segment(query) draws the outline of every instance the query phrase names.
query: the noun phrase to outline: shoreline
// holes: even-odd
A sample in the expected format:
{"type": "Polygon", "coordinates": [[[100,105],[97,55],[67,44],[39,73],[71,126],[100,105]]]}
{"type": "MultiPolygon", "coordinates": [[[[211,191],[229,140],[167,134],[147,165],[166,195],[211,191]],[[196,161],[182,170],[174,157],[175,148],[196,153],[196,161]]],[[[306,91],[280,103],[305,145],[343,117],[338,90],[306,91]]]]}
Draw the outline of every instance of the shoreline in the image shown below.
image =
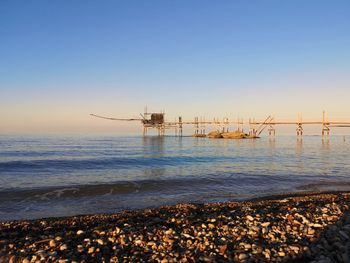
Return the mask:
{"type": "Polygon", "coordinates": [[[43,259],[58,262],[128,261],[185,262],[232,262],[283,261],[308,262],[313,260],[325,262],[345,262],[349,259],[350,225],[349,205],[350,201],[350,192],[329,191],[327,192],[289,193],[250,199],[251,200],[201,204],[180,204],[147,209],[123,211],[115,214],[99,214],[0,222],[0,261],[29,262],[43,259]]]}
{"type": "Polygon", "coordinates": [[[23,221],[30,222],[41,220],[60,220],[67,219],[75,217],[96,216],[109,216],[107,215],[114,216],[123,213],[132,213],[139,212],[141,213],[146,210],[156,210],[162,208],[169,208],[174,207],[180,205],[210,205],[214,204],[223,205],[227,203],[256,203],[262,201],[270,200],[272,201],[274,200],[298,197],[306,197],[315,195],[334,194],[350,194],[350,190],[336,190],[330,191],[297,191],[287,192],[275,194],[268,194],[257,197],[241,198],[243,199],[237,198],[238,199],[233,198],[229,200],[213,202],[205,202],[207,203],[199,202],[183,202],[153,206],[138,208],[127,208],[119,210],[115,212],[89,213],[78,214],[65,216],[53,216],[33,218],[23,219],[12,219],[0,220],[0,225],[3,223],[15,222],[19,222],[23,221]]]}

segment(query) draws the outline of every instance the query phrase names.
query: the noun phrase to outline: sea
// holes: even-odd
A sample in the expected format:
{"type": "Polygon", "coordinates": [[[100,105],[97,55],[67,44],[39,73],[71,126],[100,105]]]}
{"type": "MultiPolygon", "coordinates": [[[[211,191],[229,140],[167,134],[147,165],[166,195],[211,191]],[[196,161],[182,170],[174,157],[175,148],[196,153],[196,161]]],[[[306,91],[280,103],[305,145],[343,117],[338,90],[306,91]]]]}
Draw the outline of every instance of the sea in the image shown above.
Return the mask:
{"type": "Polygon", "coordinates": [[[350,136],[332,136],[325,138],[318,136],[288,136],[264,137],[257,139],[217,139],[186,137],[131,136],[125,137],[115,136],[10,136],[0,135],[0,221],[68,216],[101,213],[114,213],[124,210],[149,208],[180,203],[201,203],[246,200],[268,196],[289,193],[324,191],[350,191],[350,136]]]}

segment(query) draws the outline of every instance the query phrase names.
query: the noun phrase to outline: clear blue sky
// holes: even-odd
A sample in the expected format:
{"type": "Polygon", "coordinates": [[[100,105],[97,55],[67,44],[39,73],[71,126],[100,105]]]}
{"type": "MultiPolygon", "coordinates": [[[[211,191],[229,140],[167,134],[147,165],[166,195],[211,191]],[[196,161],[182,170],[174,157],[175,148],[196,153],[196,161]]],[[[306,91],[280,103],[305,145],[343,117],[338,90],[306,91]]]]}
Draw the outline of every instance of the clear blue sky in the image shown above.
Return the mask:
{"type": "Polygon", "coordinates": [[[179,114],[190,120],[197,115],[211,117],[263,117],[269,113],[281,118],[294,118],[300,111],[306,117],[319,117],[323,109],[328,110],[331,116],[350,117],[350,1],[188,1],[69,1],[9,1],[0,2],[0,132],[42,132],[55,130],[72,131],[134,129],[124,125],[93,119],[88,116],[89,112],[122,117],[134,117],[147,105],[153,110],[165,109],[171,119],[179,114]]]}

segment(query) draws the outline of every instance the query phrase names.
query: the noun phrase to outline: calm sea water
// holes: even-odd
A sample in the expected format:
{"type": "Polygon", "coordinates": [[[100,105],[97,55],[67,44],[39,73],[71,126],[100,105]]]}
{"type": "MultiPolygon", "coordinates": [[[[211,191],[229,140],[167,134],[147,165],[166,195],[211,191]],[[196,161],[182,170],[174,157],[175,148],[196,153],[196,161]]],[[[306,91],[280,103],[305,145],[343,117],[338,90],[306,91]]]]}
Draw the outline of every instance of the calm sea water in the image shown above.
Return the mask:
{"type": "Polygon", "coordinates": [[[240,200],[288,192],[334,190],[350,190],[350,137],[334,136],[323,142],[321,136],[305,136],[300,141],[294,136],[278,136],[273,139],[268,137],[252,140],[233,140],[184,137],[56,137],[20,137],[0,136],[0,220],[25,219],[95,213],[111,213],[126,209],[142,208],[182,202],[213,202],[231,200],[240,200]]]}

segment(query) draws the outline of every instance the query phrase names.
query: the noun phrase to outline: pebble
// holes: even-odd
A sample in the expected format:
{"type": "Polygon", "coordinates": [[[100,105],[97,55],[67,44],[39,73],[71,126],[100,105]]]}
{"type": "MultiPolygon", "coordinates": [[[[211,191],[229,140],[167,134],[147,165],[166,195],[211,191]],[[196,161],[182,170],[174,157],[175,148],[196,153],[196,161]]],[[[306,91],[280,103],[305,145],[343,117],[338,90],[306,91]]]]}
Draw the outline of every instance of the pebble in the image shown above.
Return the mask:
{"type": "Polygon", "coordinates": [[[309,236],[310,235],[313,235],[315,232],[315,230],[311,228],[309,228],[307,232],[309,236]]]}
{"type": "Polygon", "coordinates": [[[248,256],[246,254],[242,253],[240,253],[238,257],[239,260],[243,260],[247,259],[248,256]]]}
{"type": "Polygon", "coordinates": [[[214,229],[215,227],[215,225],[210,223],[208,225],[209,229],[214,229]]]}
{"type": "Polygon", "coordinates": [[[118,234],[121,232],[121,229],[118,227],[115,227],[115,231],[117,235],[118,234]]]}
{"type": "Polygon", "coordinates": [[[251,247],[251,244],[245,244],[244,247],[246,249],[251,249],[252,245],[251,247]]]}
{"type": "Polygon", "coordinates": [[[76,234],[79,235],[81,235],[85,233],[83,230],[78,230],[76,234]]]}
{"type": "Polygon", "coordinates": [[[64,244],[60,246],[60,250],[63,251],[67,249],[67,245],[65,244],[64,244]]]}
{"type": "Polygon", "coordinates": [[[194,238],[190,235],[185,233],[186,234],[182,234],[184,237],[189,238],[194,238]]]}
{"type": "Polygon", "coordinates": [[[103,245],[104,243],[102,239],[97,239],[96,241],[99,245],[103,245]]]}
{"type": "Polygon", "coordinates": [[[164,232],[166,233],[164,234],[168,235],[172,235],[173,234],[173,230],[171,229],[168,230],[164,232]]]}
{"type": "Polygon", "coordinates": [[[290,249],[294,251],[297,252],[301,249],[297,246],[289,246],[289,250],[290,249]]]}
{"type": "Polygon", "coordinates": [[[262,252],[262,253],[265,257],[268,261],[270,258],[270,253],[268,253],[265,251],[262,252]]]}
{"type": "MultiPolygon", "coordinates": [[[[292,260],[296,262],[303,257],[304,262],[331,262],[336,261],[345,262],[349,257],[347,249],[350,245],[350,215],[343,215],[349,208],[350,195],[325,194],[306,197],[292,197],[283,202],[268,200],[254,202],[195,205],[185,204],[141,211],[122,212],[116,215],[98,215],[46,220],[32,221],[0,222],[0,241],[5,253],[20,255],[28,261],[57,262],[66,262],[65,255],[69,262],[114,262],[118,261],[129,262],[149,261],[160,262],[193,262],[197,261],[214,262],[229,262],[233,259],[242,262],[250,261],[255,262],[261,261],[278,262],[292,260]],[[13,229],[22,229],[26,231],[10,231],[13,229]],[[63,229],[56,233],[54,229],[63,229]]],[[[17,258],[12,258],[12,262],[16,262],[17,258]]],[[[10,256],[6,262],[10,262],[10,256]]]]}
{"type": "Polygon", "coordinates": [[[250,221],[254,221],[254,218],[252,216],[248,215],[245,217],[250,221]]]}
{"type": "Polygon", "coordinates": [[[51,247],[56,247],[56,243],[55,240],[51,239],[53,240],[50,240],[49,245],[51,247]]]}
{"type": "Polygon", "coordinates": [[[61,241],[62,239],[62,237],[60,236],[58,236],[56,237],[55,238],[56,241],[61,241]]]}
{"type": "Polygon", "coordinates": [[[142,243],[142,241],[140,240],[135,240],[135,244],[137,245],[141,245],[142,243]]]}
{"type": "Polygon", "coordinates": [[[285,253],[283,251],[279,251],[281,252],[278,252],[279,257],[285,257],[285,253]]]}
{"type": "Polygon", "coordinates": [[[16,261],[16,256],[11,256],[9,260],[9,263],[15,263],[16,261]]]}
{"type": "Polygon", "coordinates": [[[224,254],[225,253],[227,249],[227,245],[221,245],[220,244],[219,249],[220,254],[224,254]]]}
{"type": "Polygon", "coordinates": [[[78,245],[77,247],[77,251],[80,253],[84,251],[84,247],[82,245],[78,245]]]}

